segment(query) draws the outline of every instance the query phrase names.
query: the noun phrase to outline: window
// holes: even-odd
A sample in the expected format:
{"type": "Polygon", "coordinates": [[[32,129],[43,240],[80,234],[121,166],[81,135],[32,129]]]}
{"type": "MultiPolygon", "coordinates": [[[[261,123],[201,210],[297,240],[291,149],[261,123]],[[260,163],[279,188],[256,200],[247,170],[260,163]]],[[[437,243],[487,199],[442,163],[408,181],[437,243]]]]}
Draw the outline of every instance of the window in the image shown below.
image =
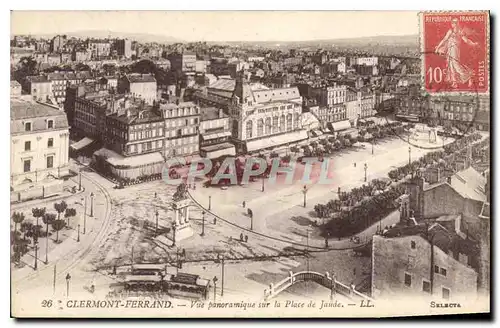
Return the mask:
{"type": "Polygon", "coordinates": [[[257,136],[259,137],[263,135],[264,125],[264,121],[263,119],[259,119],[257,125],[257,136]]]}
{"type": "Polygon", "coordinates": [[[252,138],[253,122],[254,121],[249,120],[248,122],[247,120],[246,127],[246,137],[248,138],[252,138]]]}
{"type": "Polygon", "coordinates": [[[25,143],[24,150],[26,151],[30,151],[31,149],[31,141],[25,141],[25,143]]]}
{"type": "Polygon", "coordinates": [[[442,298],[445,299],[449,299],[450,297],[450,290],[446,288],[443,287],[442,290],[442,298]]]}
{"type": "Polygon", "coordinates": [[[273,117],[272,129],[273,129],[272,133],[277,133],[278,131],[278,123],[279,119],[276,115],[275,117],[273,117]]]}
{"type": "Polygon", "coordinates": [[[439,273],[439,268],[436,264],[434,267],[434,271],[435,273],[439,273]]]}
{"type": "Polygon", "coordinates": [[[188,126],[189,124],[188,120],[186,118],[185,120],[185,125],[188,126]]]}
{"type": "Polygon", "coordinates": [[[440,274],[444,276],[448,275],[447,274],[447,270],[443,268],[440,268],[440,274]]]}
{"type": "Polygon", "coordinates": [[[430,283],[429,281],[423,280],[423,284],[422,289],[423,291],[429,293],[431,292],[431,288],[430,283]]]}
{"type": "Polygon", "coordinates": [[[280,132],[284,132],[285,130],[285,115],[281,115],[280,120],[280,127],[279,125],[280,132]]]}
{"type": "Polygon", "coordinates": [[[30,172],[31,166],[31,160],[24,160],[24,172],[30,172]]]}
{"type": "Polygon", "coordinates": [[[412,240],[411,243],[411,249],[415,249],[416,248],[416,244],[415,241],[412,240]]]}
{"type": "Polygon", "coordinates": [[[54,121],[52,120],[48,120],[47,123],[47,127],[48,129],[52,129],[54,126],[54,121]]]}
{"type": "Polygon", "coordinates": [[[286,130],[288,131],[292,130],[292,115],[290,112],[287,116],[286,123],[286,130]]]}
{"type": "Polygon", "coordinates": [[[47,168],[53,168],[53,156],[47,156],[46,161],[47,168]]]}
{"type": "Polygon", "coordinates": [[[31,131],[31,122],[26,122],[25,125],[25,131],[31,131]]]}
{"type": "Polygon", "coordinates": [[[269,117],[267,117],[265,121],[265,132],[266,136],[267,134],[271,134],[271,118],[269,117]]]}
{"type": "Polygon", "coordinates": [[[407,273],[405,273],[404,282],[405,286],[406,286],[410,287],[411,285],[411,275],[407,273]]]}
{"type": "Polygon", "coordinates": [[[179,137],[182,135],[182,130],[180,129],[179,128],[176,132],[176,136],[179,137]]]}
{"type": "Polygon", "coordinates": [[[53,147],[53,138],[49,138],[48,140],[47,147],[49,148],[53,147]]]}

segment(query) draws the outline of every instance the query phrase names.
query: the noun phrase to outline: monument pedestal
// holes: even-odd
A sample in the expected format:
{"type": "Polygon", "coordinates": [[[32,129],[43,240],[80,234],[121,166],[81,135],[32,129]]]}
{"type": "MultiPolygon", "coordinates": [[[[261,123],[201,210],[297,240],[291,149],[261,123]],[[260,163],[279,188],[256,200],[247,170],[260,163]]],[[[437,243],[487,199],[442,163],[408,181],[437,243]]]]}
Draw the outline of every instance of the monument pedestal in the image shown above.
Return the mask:
{"type": "Polygon", "coordinates": [[[176,232],[175,236],[176,242],[179,241],[192,237],[194,234],[194,232],[190,224],[181,224],[176,227],[176,232]]]}
{"type": "Polygon", "coordinates": [[[174,242],[176,242],[192,237],[194,234],[189,218],[189,211],[190,201],[187,199],[176,202],[172,205],[175,211],[175,215],[174,230],[175,228],[174,237],[174,242]]]}

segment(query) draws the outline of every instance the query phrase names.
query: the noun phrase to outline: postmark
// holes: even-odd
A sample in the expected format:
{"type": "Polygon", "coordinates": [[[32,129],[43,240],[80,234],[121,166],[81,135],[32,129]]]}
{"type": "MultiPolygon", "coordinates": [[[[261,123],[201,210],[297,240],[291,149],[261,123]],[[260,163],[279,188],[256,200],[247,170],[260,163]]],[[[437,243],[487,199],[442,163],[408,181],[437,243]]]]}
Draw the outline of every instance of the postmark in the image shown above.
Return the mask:
{"type": "Polygon", "coordinates": [[[420,12],[420,27],[422,71],[422,86],[425,91],[431,94],[440,94],[489,93],[489,87],[489,13],[485,11],[466,11],[462,12],[420,12]]]}

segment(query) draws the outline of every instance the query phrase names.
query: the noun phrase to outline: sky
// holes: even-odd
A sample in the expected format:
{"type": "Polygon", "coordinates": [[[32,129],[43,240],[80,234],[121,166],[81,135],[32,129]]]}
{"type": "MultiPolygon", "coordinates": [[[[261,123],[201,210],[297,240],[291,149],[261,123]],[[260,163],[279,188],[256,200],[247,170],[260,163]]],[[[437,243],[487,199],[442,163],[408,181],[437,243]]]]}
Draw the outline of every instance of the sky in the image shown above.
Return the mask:
{"type": "Polygon", "coordinates": [[[352,38],[381,35],[409,35],[418,33],[418,22],[417,11],[399,11],[395,12],[383,11],[247,11],[130,11],[13,11],[11,15],[11,35],[20,34],[61,34],[73,32],[92,30],[161,35],[174,37],[186,41],[299,41],[325,39],[352,38]]]}

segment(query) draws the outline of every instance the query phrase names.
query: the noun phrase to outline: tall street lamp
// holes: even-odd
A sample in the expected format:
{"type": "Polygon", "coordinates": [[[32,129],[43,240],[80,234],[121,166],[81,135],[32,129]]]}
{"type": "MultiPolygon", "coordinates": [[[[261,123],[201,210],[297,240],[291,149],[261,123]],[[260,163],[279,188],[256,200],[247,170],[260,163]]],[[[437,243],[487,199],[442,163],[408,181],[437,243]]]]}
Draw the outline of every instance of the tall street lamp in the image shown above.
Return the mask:
{"type": "Polygon", "coordinates": [[[201,236],[204,236],[205,235],[204,231],[205,223],[205,211],[202,211],[202,229],[201,236]]]}
{"type": "Polygon", "coordinates": [[[367,180],[367,165],[365,162],[364,167],[364,182],[368,181],[367,180]]]}
{"type": "Polygon", "coordinates": [[[79,223],[77,227],[78,229],[78,233],[77,242],[80,242],[80,225],[79,223]]]}
{"type": "Polygon", "coordinates": [[[34,247],[35,245],[35,255],[34,270],[37,270],[38,254],[38,241],[36,241],[34,247]]]}
{"type": "Polygon", "coordinates": [[[409,157],[409,164],[411,164],[411,147],[408,147],[409,157]]]}
{"type": "Polygon", "coordinates": [[[93,209],[94,201],[93,203],[94,197],[94,195],[92,191],[90,195],[91,201],[90,216],[93,217],[93,209]]]}
{"type": "Polygon", "coordinates": [[[215,275],[213,279],[214,285],[214,303],[216,300],[216,290],[218,278],[215,275]]]}
{"type": "Polygon", "coordinates": [[[310,226],[308,226],[306,232],[306,256],[307,270],[309,273],[309,240],[310,226]]]}
{"type": "Polygon", "coordinates": [[[69,289],[71,277],[72,276],[68,273],[66,276],[66,279],[65,277],[67,284],[67,297],[69,297],[69,289]]]}
{"type": "Polygon", "coordinates": [[[221,263],[221,297],[223,297],[224,291],[224,282],[225,266],[225,262],[224,255],[218,254],[217,257],[217,261],[221,263]]]}
{"type": "Polygon", "coordinates": [[[158,233],[158,218],[159,214],[157,210],[155,214],[156,218],[156,222],[155,235],[159,234],[158,233]]]}
{"type": "Polygon", "coordinates": [[[303,206],[305,209],[306,205],[306,195],[308,191],[308,190],[306,186],[304,186],[302,191],[303,193],[303,206]]]}
{"type": "Polygon", "coordinates": [[[83,234],[86,234],[86,211],[87,197],[82,198],[82,201],[84,201],[84,219],[83,230],[83,234]]]}
{"type": "Polygon", "coordinates": [[[208,209],[210,212],[211,208],[211,195],[209,195],[209,202],[208,209]]]}
{"type": "Polygon", "coordinates": [[[82,178],[81,167],[79,170],[79,191],[81,191],[82,187],[82,178]]]}

